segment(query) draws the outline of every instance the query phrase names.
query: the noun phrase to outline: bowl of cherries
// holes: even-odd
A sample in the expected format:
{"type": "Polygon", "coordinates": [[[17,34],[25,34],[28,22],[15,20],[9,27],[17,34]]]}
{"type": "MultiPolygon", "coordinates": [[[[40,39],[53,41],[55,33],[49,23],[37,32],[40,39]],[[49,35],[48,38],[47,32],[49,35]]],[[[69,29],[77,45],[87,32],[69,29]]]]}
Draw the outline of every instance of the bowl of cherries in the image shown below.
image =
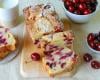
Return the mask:
{"type": "Polygon", "coordinates": [[[100,55],[100,32],[96,33],[89,33],[87,37],[87,44],[90,50],[91,50],[96,53],[99,53],[100,55]]]}
{"type": "Polygon", "coordinates": [[[95,15],[95,14],[97,11],[98,5],[98,1],[96,0],[64,0],[63,3],[63,7],[66,15],[73,21],[77,23],[84,23],[88,22],[93,15],[95,15]]]}

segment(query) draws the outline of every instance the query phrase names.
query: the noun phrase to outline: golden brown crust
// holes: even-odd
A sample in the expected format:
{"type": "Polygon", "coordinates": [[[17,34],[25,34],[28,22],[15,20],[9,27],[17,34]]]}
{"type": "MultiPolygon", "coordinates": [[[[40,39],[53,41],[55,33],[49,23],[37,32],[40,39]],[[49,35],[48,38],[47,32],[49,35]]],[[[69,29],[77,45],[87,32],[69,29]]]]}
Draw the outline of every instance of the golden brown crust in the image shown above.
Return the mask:
{"type": "MultiPolygon", "coordinates": [[[[48,73],[50,77],[55,77],[53,76],[59,75],[63,73],[66,73],[67,72],[69,76],[71,76],[75,73],[74,72],[78,66],[78,63],[74,63],[70,64],[70,66],[59,72],[55,73],[50,73],[49,70],[50,69],[48,65],[47,67],[45,63],[45,58],[42,59],[44,69],[47,73],[48,71],[48,73]]],[[[79,58],[78,59],[79,61],[79,58]]]]}
{"type": "MultiPolygon", "coordinates": [[[[7,39],[11,37],[13,40],[11,41],[14,41],[10,44],[8,43],[1,46],[0,47],[0,60],[4,59],[6,56],[16,49],[16,45],[15,47],[16,43],[16,41],[13,35],[9,32],[8,31],[9,35],[8,33],[9,37],[7,39]]],[[[6,28],[1,28],[4,30],[6,28]]],[[[4,36],[6,34],[5,32],[4,36]]]]}
{"type": "Polygon", "coordinates": [[[62,23],[58,18],[57,13],[56,15],[55,11],[47,12],[47,10],[44,10],[44,5],[42,4],[40,5],[36,5],[35,7],[31,6],[28,7],[23,10],[25,19],[26,27],[32,39],[34,38],[38,38],[44,35],[52,33],[58,30],[59,28],[59,32],[61,30],[62,32],[63,28],[63,24],[62,23]],[[42,24],[48,23],[47,24],[47,26],[45,28],[48,26],[49,26],[47,31],[44,30],[45,31],[41,30],[41,28],[44,29],[42,27],[40,28],[38,24],[36,23],[40,22],[41,24],[40,20],[45,23],[42,24]],[[45,13],[43,16],[43,11],[45,13]]]}
{"type": "Polygon", "coordinates": [[[15,45],[10,45],[2,47],[0,49],[0,60],[4,58],[9,54],[10,54],[10,52],[15,50],[15,45]]]}

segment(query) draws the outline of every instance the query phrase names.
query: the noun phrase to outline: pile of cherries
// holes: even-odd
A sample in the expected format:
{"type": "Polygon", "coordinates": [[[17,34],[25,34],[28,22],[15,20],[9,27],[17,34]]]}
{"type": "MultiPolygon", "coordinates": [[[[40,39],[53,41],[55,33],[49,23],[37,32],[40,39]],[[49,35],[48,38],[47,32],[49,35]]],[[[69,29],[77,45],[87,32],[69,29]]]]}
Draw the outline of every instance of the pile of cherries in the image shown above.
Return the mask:
{"type": "Polygon", "coordinates": [[[93,49],[99,51],[100,51],[100,32],[98,33],[90,33],[87,38],[88,45],[93,49]]]}
{"type": "Polygon", "coordinates": [[[93,59],[92,55],[88,54],[90,53],[85,53],[83,57],[84,61],[86,62],[90,62],[91,61],[91,67],[95,69],[100,69],[100,62],[96,60],[92,60],[93,59]]]}
{"type": "Polygon", "coordinates": [[[68,11],[69,11],[75,14],[82,15],[86,15],[91,13],[95,11],[96,9],[97,4],[98,4],[97,0],[64,0],[64,5],[68,11]]]}

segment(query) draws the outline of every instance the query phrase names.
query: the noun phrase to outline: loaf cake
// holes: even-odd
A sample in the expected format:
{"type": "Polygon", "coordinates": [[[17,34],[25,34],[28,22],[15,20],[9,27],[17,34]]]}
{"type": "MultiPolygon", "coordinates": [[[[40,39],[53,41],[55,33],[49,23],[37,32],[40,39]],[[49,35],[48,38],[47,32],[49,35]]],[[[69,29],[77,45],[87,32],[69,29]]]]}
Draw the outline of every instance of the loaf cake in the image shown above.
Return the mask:
{"type": "Polygon", "coordinates": [[[36,5],[35,7],[31,6],[24,9],[25,22],[26,24],[27,30],[28,30],[30,35],[33,40],[36,39],[40,38],[44,35],[52,33],[59,32],[63,31],[63,27],[64,28],[62,23],[59,19],[58,16],[55,11],[53,6],[50,4],[45,5],[41,4],[42,5],[36,5]]]}
{"type": "Polygon", "coordinates": [[[14,37],[11,32],[8,32],[10,31],[6,28],[0,28],[0,60],[1,60],[7,56],[9,53],[10,55],[10,52],[15,50],[15,47],[16,41],[14,37]]]}
{"type": "Polygon", "coordinates": [[[42,62],[44,66],[44,70],[45,68],[46,70],[50,76],[54,76],[63,72],[70,72],[68,73],[73,74],[71,73],[75,67],[78,63],[79,56],[74,52],[73,47],[73,43],[74,37],[72,31],[70,30],[65,31],[64,28],[63,24],[59,18],[56,12],[55,11],[54,7],[50,4],[45,4],[47,5],[41,4],[39,5],[37,5],[33,7],[34,6],[30,6],[28,7],[23,10],[24,14],[26,27],[31,38],[33,42],[33,46],[36,47],[37,51],[39,48],[40,52],[39,50],[40,55],[42,58],[42,62]]]}
{"type": "Polygon", "coordinates": [[[65,31],[57,33],[46,35],[42,37],[42,39],[55,44],[62,47],[67,47],[72,48],[74,37],[74,36],[71,30],[67,30],[69,31],[65,31]]]}
{"type": "Polygon", "coordinates": [[[60,73],[65,71],[66,72],[70,72],[74,69],[77,64],[78,57],[76,53],[70,49],[57,46],[52,44],[48,44],[47,46],[46,44],[45,50],[44,54],[45,52],[45,56],[42,60],[44,66],[46,70],[50,76],[54,76],[60,73]]]}

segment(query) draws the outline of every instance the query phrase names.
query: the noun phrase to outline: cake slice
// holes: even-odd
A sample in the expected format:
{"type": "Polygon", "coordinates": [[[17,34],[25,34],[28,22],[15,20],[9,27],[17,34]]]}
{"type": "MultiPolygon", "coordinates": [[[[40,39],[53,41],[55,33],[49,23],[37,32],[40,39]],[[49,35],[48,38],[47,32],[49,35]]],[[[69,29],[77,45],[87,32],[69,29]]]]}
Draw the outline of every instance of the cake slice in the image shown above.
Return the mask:
{"type": "Polygon", "coordinates": [[[15,47],[16,41],[14,37],[9,31],[7,28],[0,28],[0,60],[4,58],[9,54],[10,54],[10,52],[15,50],[15,47]]]}
{"type": "Polygon", "coordinates": [[[77,64],[78,55],[76,54],[75,53],[75,52],[70,49],[66,48],[64,48],[50,44],[49,44],[47,45],[46,45],[45,50],[44,54],[45,52],[45,58],[44,56],[42,60],[44,67],[50,76],[54,76],[63,72],[72,72],[72,71],[75,67],[77,64]]]}
{"type": "Polygon", "coordinates": [[[39,39],[40,38],[44,35],[51,34],[49,33],[61,32],[62,31],[64,27],[63,28],[63,23],[60,21],[58,16],[55,11],[53,6],[50,4],[45,4],[47,5],[41,4],[39,5],[34,6],[36,7],[31,6],[24,9],[24,13],[26,26],[28,31],[30,35],[33,40],[35,39],[39,39]]]}
{"type": "Polygon", "coordinates": [[[73,44],[74,36],[71,30],[67,31],[65,31],[57,33],[55,33],[43,36],[42,39],[57,45],[63,47],[68,47],[72,49],[73,44]]]}

